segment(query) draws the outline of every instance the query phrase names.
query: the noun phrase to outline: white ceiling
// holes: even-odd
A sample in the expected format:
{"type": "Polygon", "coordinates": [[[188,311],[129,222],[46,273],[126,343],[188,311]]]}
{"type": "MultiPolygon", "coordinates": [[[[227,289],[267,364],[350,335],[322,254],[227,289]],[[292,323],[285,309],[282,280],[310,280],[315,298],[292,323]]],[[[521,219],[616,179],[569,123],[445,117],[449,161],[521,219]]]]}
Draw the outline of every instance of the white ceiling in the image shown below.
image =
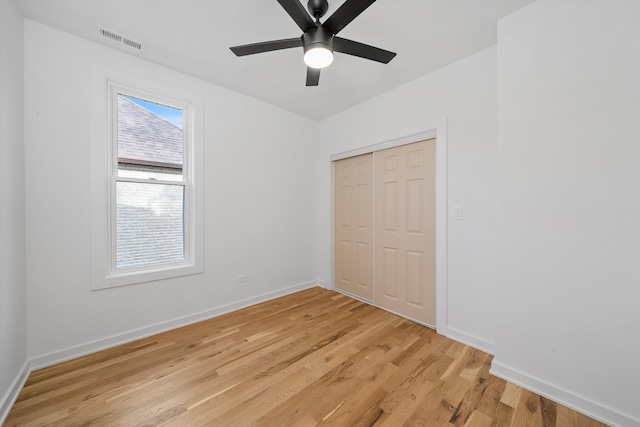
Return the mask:
{"type": "MultiPolygon", "coordinates": [[[[305,87],[306,72],[301,48],[237,57],[229,50],[230,46],[299,36],[302,32],[275,0],[18,0],[25,17],[113,48],[113,43],[98,34],[101,27],[143,43],[144,51],[137,52],[125,47],[119,48],[129,53],[192,75],[316,120],[323,119],[496,43],[498,20],[534,0],[379,0],[368,8],[341,32],[339,36],[396,52],[397,56],[387,65],[337,53],[332,65],[322,71],[318,87],[305,87]]],[[[345,0],[329,0],[330,8],[325,18],[329,17],[345,0]]]]}

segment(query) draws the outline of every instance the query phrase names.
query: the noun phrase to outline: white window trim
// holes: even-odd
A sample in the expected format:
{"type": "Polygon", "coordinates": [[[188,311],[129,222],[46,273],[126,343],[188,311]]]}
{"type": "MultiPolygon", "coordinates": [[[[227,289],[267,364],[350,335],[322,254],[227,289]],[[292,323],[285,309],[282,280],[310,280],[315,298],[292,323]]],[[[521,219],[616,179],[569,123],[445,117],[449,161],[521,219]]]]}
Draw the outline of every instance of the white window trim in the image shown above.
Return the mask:
{"type": "Polygon", "coordinates": [[[176,85],[174,80],[163,81],[155,76],[146,76],[142,79],[109,70],[102,66],[94,65],[92,72],[91,145],[91,227],[92,231],[91,248],[91,290],[97,290],[179,277],[203,272],[203,188],[202,184],[203,134],[203,104],[202,97],[176,85]],[[182,108],[184,112],[186,142],[184,155],[185,207],[185,262],[121,269],[115,270],[115,191],[114,167],[117,171],[117,153],[112,138],[114,130],[113,115],[116,110],[112,103],[113,94],[118,92],[132,96],[182,108]]]}

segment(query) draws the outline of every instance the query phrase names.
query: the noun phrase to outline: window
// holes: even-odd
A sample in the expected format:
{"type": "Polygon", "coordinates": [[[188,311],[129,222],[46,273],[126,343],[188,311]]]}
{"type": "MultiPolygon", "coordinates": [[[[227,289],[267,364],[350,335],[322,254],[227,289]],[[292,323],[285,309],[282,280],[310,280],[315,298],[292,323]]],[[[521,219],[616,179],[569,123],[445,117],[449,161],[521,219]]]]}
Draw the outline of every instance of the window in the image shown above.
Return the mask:
{"type": "Polygon", "coordinates": [[[107,185],[106,192],[105,239],[96,239],[106,243],[105,257],[106,271],[93,277],[93,288],[97,289],[162,279],[201,272],[201,240],[196,234],[196,229],[201,222],[199,210],[201,203],[194,192],[196,147],[193,126],[193,105],[108,81],[106,101],[108,110],[106,127],[108,155],[106,177],[107,185]]]}
{"type": "Polygon", "coordinates": [[[115,89],[112,99],[116,112],[112,117],[115,127],[112,133],[112,146],[115,158],[113,164],[112,189],[115,201],[111,206],[113,222],[113,267],[116,272],[136,268],[183,263],[187,257],[185,250],[185,220],[186,200],[188,171],[184,160],[185,144],[184,117],[185,111],[181,108],[131,96],[115,89]]]}

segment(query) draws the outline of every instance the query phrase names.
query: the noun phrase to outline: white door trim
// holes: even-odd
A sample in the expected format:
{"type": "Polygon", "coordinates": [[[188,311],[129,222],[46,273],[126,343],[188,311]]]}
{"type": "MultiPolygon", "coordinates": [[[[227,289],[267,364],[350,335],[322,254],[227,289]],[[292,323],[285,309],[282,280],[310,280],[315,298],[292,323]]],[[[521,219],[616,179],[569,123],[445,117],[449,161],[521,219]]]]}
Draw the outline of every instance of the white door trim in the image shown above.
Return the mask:
{"type": "Polygon", "coordinates": [[[381,142],[351,150],[330,155],[331,169],[331,236],[330,240],[331,282],[330,288],[335,290],[334,275],[335,262],[334,243],[334,181],[334,172],[333,161],[369,153],[434,138],[436,139],[436,202],[436,294],[436,331],[443,335],[447,335],[447,120],[445,118],[437,122],[436,126],[420,132],[381,142]]]}

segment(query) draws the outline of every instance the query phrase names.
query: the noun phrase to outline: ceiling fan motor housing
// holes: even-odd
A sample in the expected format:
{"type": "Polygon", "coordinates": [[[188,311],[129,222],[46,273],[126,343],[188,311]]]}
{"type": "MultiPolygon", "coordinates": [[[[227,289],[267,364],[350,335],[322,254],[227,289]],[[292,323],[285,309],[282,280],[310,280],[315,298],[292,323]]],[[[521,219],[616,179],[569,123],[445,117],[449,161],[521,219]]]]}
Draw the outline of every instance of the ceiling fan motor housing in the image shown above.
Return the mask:
{"type": "Polygon", "coordinates": [[[328,10],[329,5],[327,0],[309,0],[307,7],[311,15],[316,19],[318,19],[324,16],[328,10]]]}
{"type": "Polygon", "coordinates": [[[319,27],[312,28],[308,30],[302,35],[302,39],[305,53],[312,48],[321,47],[328,49],[333,53],[333,43],[334,35],[327,29],[321,26],[317,26],[319,27]]]}

